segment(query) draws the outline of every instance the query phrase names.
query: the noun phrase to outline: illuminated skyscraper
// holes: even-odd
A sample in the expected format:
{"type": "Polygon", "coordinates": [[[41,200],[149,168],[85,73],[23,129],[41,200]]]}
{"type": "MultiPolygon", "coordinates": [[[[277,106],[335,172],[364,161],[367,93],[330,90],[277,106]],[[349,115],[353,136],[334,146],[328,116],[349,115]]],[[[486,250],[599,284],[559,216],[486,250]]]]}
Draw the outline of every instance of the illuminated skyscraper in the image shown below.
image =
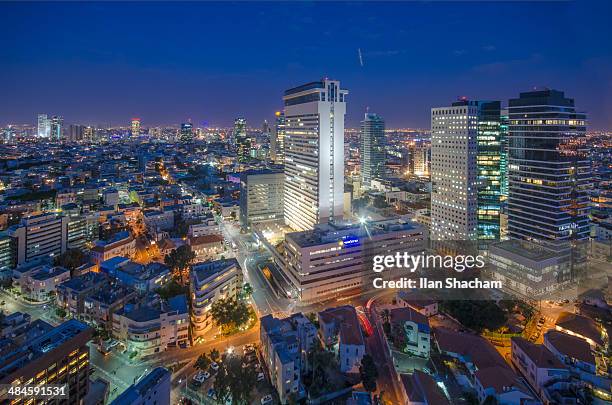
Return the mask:
{"type": "Polygon", "coordinates": [[[347,90],[341,89],[339,81],[324,79],[320,81],[308,83],[285,91],[283,99],[285,107],[285,143],[284,147],[285,159],[285,222],[294,229],[299,231],[312,229],[315,224],[343,218],[344,200],[344,124],[347,90]]]}
{"type": "Polygon", "coordinates": [[[272,161],[278,164],[284,164],[285,131],[285,116],[284,112],[278,111],[275,114],[276,118],[275,125],[271,138],[270,153],[272,161]]]}
{"type": "Polygon", "coordinates": [[[63,127],[63,117],[59,116],[54,116],[51,118],[50,131],[50,138],[53,140],[58,141],[62,139],[63,127]]]}
{"type": "Polygon", "coordinates": [[[562,240],[583,240],[589,237],[589,209],[588,190],[591,186],[591,170],[586,141],[586,114],[575,111],[574,99],[566,98],[563,92],[555,90],[542,90],[521,93],[520,97],[509,101],[509,151],[508,174],[509,179],[508,224],[509,237],[519,239],[562,240]]]}
{"type": "Polygon", "coordinates": [[[436,240],[472,240],[477,238],[477,194],[476,190],[477,170],[477,158],[478,106],[463,100],[446,107],[431,108],[431,175],[432,183],[431,206],[431,239],[436,240]]]}
{"type": "Polygon", "coordinates": [[[234,127],[233,136],[236,147],[238,159],[239,162],[247,162],[250,158],[251,147],[252,145],[251,140],[248,136],[247,132],[246,119],[240,117],[235,119],[234,123],[234,127]]]}
{"type": "Polygon", "coordinates": [[[193,141],[193,124],[190,122],[186,123],[182,123],[181,125],[180,136],[180,141],[183,142],[189,142],[193,141]]]}
{"type": "Polygon", "coordinates": [[[370,187],[372,178],[380,178],[384,176],[385,164],[385,123],[382,117],[372,113],[366,113],[364,119],[361,123],[360,159],[362,183],[365,187],[370,187]]]}
{"type": "Polygon", "coordinates": [[[140,118],[132,118],[131,123],[131,134],[133,137],[137,137],[140,136],[141,122],[140,118]]]}
{"type": "Polygon", "coordinates": [[[47,115],[48,114],[39,114],[38,116],[37,129],[37,134],[39,138],[48,138],[50,137],[51,129],[51,123],[47,115]]]}
{"type": "Polygon", "coordinates": [[[500,240],[500,220],[502,189],[502,169],[501,165],[503,156],[501,118],[501,103],[497,101],[479,101],[474,102],[478,107],[477,162],[478,176],[478,238],[485,240],[500,240]]]}

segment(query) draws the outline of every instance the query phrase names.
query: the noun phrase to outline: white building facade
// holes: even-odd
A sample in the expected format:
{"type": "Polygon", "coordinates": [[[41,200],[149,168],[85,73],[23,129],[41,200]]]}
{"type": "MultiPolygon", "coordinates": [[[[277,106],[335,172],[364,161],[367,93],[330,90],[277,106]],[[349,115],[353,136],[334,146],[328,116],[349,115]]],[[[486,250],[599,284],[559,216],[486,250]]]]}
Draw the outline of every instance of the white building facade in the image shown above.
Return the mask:
{"type": "Polygon", "coordinates": [[[436,240],[471,240],[477,238],[477,143],[478,107],[467,102],[458,102],[448,107],[431,108],[431,174],[433,190],[431,196],[431,239],[436,240]]]}
{"type": "Polygon", "coordinates": [[[340,82],[326,79],[286,90],[283,98],[285,107],[285,176],[284,215],[286,224],[298,231],[313,229],[315,224],[343,218],[344,198],[344,118],[346,110],[346,98],[348,91],[340,88],[340,82]]]}

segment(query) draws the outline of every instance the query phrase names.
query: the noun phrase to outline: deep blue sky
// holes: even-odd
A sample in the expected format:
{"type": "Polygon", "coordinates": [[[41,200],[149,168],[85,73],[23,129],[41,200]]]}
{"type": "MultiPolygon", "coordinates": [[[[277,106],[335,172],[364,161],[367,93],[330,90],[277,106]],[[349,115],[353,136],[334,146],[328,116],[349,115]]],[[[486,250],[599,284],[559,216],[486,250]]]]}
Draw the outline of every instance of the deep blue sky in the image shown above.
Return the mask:
{"type": "Polygon", "coordinates": [[[463,95],[473,98],[505,100],[535,86],[556,87],[575,99],[578,108],[588,112],[593,128],[612,128],[612,1],[573,1],[504,2],[494,1],[414,2],[287,2],[97,3],[12,3],[0,2],[0,124],[34,122],[37,112],[64,115],[66,123],[127,123],[132,116],[141,116],[144,125],[177,123],[192,117],[194,123],[229,124],[235,116],[244,115],[251,125],[258,125],[281,107],[283,89],[327,76],[337,78],[350,92],[346,125],[356,126],[367,106],[386,118],[388,127],[408,126],[429,128],[431,106],[445,105],[463,95]],[[364,66],[360,65],[357,48],[362,49],[364,66]]]}

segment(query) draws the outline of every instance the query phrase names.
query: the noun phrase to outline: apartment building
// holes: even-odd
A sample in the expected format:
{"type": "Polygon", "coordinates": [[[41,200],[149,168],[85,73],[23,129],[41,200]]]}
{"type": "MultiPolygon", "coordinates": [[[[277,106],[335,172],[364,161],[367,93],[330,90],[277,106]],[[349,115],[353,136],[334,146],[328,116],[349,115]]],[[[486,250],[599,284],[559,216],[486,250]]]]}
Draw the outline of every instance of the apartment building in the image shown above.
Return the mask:
{"type": "Polygon", "coordinates": [[[429,358],[430,352],[430,328],[428,318],[424,315],[409,307],[400,307],[390,309],[390,322],[395,344],[403,352],[425,358],[429,358]]]}
{"type": "Polygon", "coordinates": [[[51,400],[50,403],[74,405],[81,404],[83,399],[88,394],[90,369],[89,348],[86,343],[92,338],[93,330],[83,323],[73,319],[65,322],[54,328],[48,325],[46,331],[35,337],[20,344],[9,342],[0,356],[0,398],[4,397],[8,385],[38,385],[45,384],[68,385],[68,398],[61,400],[51,400]]]}
{"type": "Polygon", "coordinates": [[[136,242],[135,240],[128,231],[123,231],[116,234],[108,241],[98,241],[95,246],[91,250],[91,256],[93,261],[98,264],[115,257],[127,257],[129,258],[134,256],[136,251],[136,242]]]}
{"type": "Polygon", "coordinates": [[[186,297],[179,295],[162,304],[158,307],[145,305],[138,307],[128,304],[113,314],[112,328],[113,336],[125,344],[127,351],[138,357],[146,357],[164,351],[170,346],[187,345],[189,337],[189,314],[187,306],[186,297]]]}
{"type": "Polygon", "coordinates": [[[275,318],[271,315],[266,315],[260,319],[260,331],[261,353],[265,368],[269,374],[270,381],[278,393],[281,404],[286,404],[290,396],[300,399],[305,397],[306,393],[301,378],[302,373],[306,366],[306,354],[312,347],[317,337],[317,329],[301,312],[282,319],[275,318]]]}
{"type": "Polygon", "coordinates": [[[349,304],[342,307],[330,308],[318,313],[318,319],[320,326],[320,331],[321,339],[327,347],[335,351],[340,366],[340,370],[344,373],[358,373],[361,361],[365,353],[365,343],[355,308],[349,304]]]}
{"type": "Polygon", "coordinates": [[[13,260],[16,265],[21,265],[25,263],[39,259],[45,259],[65,252],[67,248],[68,236],[68,218],[54,213],[50,213],[26,217],[22,219],[20,224],[9,228],[8,233],[12,239],[13,253],[13,260]]]}
{"type": "Polygon", "coordinates": [[[243,283],[243,276],[241,267],[236,259],[232,258],[201,263],[196,264],[192,266],[190,274],[191,312],[192,338],[196,341],[201,338],[213,327],[214,322],[210,314],[210,310],[213,303],[219,299],[224,298],[232,298],[237,299],[243,283]]]}

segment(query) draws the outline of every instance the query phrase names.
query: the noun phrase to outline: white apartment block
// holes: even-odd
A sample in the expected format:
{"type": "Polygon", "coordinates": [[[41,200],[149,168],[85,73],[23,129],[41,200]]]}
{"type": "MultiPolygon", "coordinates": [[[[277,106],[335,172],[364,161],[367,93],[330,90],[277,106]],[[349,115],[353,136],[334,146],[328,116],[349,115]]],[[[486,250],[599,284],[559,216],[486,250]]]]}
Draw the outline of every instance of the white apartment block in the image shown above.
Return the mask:
{"type": "Polygon", "coordinates": [[[423,251],[427,237],[426,230],[414,222],[408,222],[401,219],[386,220],[367,222],[363,224],[349,224],[331,223],[317,225],[314,230],[286,234],[282,254],[275,257],[287,282],[291,287],[290,296],[304,302],[318,302],[322,300],[358,292],[365,288],[372,288],[370,281],[375,273],[372,272],[372,261],[374,255],[386,255],[398,252],[411,252],[415,253],[423,251]]]}
{"type": "Polygon", "coordinates": [[[431,108],[431,176],[433,189],[431,196],[431,240],[471,240],[477,238],[477,141],[478,107],[465,102],[459,102],[447,107],[431,108]]]}
{"type": "Polygon", "coordinates": [[[316,224],[343,218],[344,200],[344,118],[346,110],[346,98],[348,91],[340,88],[340,82],[326,79],[286,90],[283,98],[285,107],[285,170],[284,215],[286,224],[297,231],[311,230],[316,224]]]}
{"type": "Polygon", "coordinates": [[[243,280],[242,270],[236,259],[231,259],[219,260],[199,263],[192,266],[190,276],[191,311],[192,339],[195,341],[204,336],[213,326],[214,322],[210,313],[211,308],[213,303],[222,298],[237,298],[242,286],[243,280]]]}
{"type": "Polygon", "coordinates": [[[184,295],[172,298],[169,305],[164,305],[160,308],[144,307],[133,309],[128,305],[113,315],[113,336],[125,344],[128,352],[134,353],[139,357],[149,356],[165,350],[169,347],[188,343],[189,315],[184,295]]]}

